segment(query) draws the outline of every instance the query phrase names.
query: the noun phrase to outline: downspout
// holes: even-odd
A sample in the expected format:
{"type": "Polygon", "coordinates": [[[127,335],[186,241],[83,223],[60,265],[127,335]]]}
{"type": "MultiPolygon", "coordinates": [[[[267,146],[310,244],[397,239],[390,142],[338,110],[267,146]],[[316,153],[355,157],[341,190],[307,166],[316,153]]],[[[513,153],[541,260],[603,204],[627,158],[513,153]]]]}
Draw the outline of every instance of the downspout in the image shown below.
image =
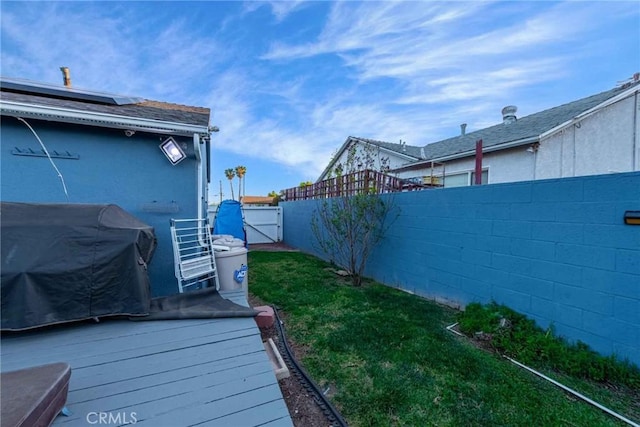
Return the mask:
{"type": "Polygon", "coordinates": [[[633,127],[633,162],[632,169],[633,171],[640,170],[640,163],[638,141],[637,142],[638,134],[638,127],[637,114],[640,107],[638,103],[638,92],[635,92],[634,97],[634,104],[633,127]]]}
{"type": "Polygon", "coordinates": [[[203,217],[203,175],[202,154],[201,150],[200,135],[194,132],[193,136],[194,150],[197,163],[197,219],[202,221],[203,217]]]}
{"type": "MultiPolygon", "coordinates": [[[[559,177],[562,178],[564,177],[564,152],[565,140],[563,136],[561,140],[560,138],[560,159],[559,166],[560,170],[559,173],[559,177]]],[[[542,135],[541,138],[542,140],[542,135]]]]}
{"type": "MultiPolygon", "coordinates": [[[[204,223],[205,216],[203,215],[204,193],[203,189],[204,185],[204,179],[203,174],[204,170],[203,165],[203,158],[201,150],[201,142],[199,133],[194,133],[193,136],[194,150],[197,163],[197,218],[198,228],[200,228],[200,224],[204,223]]],[[[207,246],[207,231],[203,228],[198,231],[199,242],[203,246],[207,246]]]]}
{"type": "Polygon", "coordinates": [[[474,185],[482,185],[482,174],[483,154],[482,150],[483,146],[483,141],[484,140],[480,139],[476,141],[475,156],[475,180],[474,185]]]}
{"type": "Polygon", "coordinates": [[[577,137],[576,139],[577,129],[581,128],[581,123],[579,122],[574,124],[573,129],[573,138],[572,159],[572,176],[575,177],[576,175],[576,149],[577,151],[576,143],[577,137]]]}
{"type": "MultiPolygon", "coordinates": [[[[205,142],[205,148],[206,170],[206,175],[207,191],[209,185],[211,181],[211,164],[210,160],[211,144],[211,139],[207,138],[205,142]]],[[[205,193],[207,204],[206,209],[208,213],[208,192],[205,192],[205,193]]]]}
{"type": "MultiPolygon", "coordinates": [[[[540,142],[532,144],[532,145],[527,151],[532,153],[533,157],[533,171],[532,175],[534,182],[537,178],[537,153],[539,149],[540,145],[540,142]]],[[[562,160],[560,160],[560,164],[562,164],[562,160]]]]}

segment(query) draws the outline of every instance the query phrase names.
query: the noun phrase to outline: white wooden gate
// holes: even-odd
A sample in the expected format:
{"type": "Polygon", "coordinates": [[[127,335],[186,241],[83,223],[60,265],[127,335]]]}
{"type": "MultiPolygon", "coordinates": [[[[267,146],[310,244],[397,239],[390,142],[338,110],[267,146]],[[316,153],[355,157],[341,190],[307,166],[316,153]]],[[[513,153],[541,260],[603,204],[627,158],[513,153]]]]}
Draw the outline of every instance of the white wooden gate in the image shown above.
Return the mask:
{"type": "Polygon", "coordinates": [[[282,216],[282,208],[273,206],[255,207],[243,206],[245,218],[245,225],[247,236],[247,240],[249,244],[264,243],[270,243],[279,242],[283,239],[282,216]]]}
{"type": "MultiPolygon", "coordinates": [[[[248,244],[269,243],[280,242],[283,238],[282,215],[282,208],[271,206],[244,206],[243,208],[248,244]]],[[[211,223],[213,224],[215,220],[216,209],[212,207],[208,212],[211,223]]]]}

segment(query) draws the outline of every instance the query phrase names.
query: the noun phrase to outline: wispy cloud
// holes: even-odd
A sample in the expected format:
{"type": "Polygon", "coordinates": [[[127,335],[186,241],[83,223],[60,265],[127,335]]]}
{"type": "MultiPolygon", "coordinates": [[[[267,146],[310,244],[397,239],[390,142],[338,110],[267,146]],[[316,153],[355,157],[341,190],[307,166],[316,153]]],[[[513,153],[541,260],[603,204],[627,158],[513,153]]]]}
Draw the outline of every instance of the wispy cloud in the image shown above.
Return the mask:
{"type": "MultiPolygon", "coordinates": [[[[263,58],[275,61],[300,61],[321,55],[338,55],[359,83],[383,79],[393,79],[401,89],[386,104],[397,104],[411,107],[422,104],[440,105],[441,117],[450,117],[455,110],[465,110],[463,104],[490,98],[494,99],[494,109],[506,99],[516,97],[519,90],[546,82],[569,77],[570,63],[581,56],[591,54],[585,49],[577,49],[589,33],[600,28],[604,13],[633,13],[631,4],[578,3],[572,2],[563,3],[529,4],[484,2],[435,4],[418,2],[353,3],[341,2],[334,5],[323,31],[316,40],[302,44],[291,45],[275,42],[263,58]]],[[[469,117],[479,123],[484,119],[476,117],[469,117]]]]}
{"type": "Polygon", "coordinates": [[[305,1],[301,0],[292,0],[288,1],[270,1],[269,3],[275,16],[277,21],[280,22],[287,18],[293,11],[298,10],[305,5],[305,1]]]}
{"type": "MultiPolygon", "coordinates": [[[[515,102],[523,115],[596,92],[589,89],[567,95],[561,82],[583,79],[587,74],[579,67],[602,68],[623,60],[638,64],[637,4],[633,2],[368,2],[259,1],[242,3],[218,2],[164,2],[161,9],[155,2],[2,2],[1,74],[54,83],[61,82],[60,66],[70,66],[74,86],[212,108],[211,123],[222,128],[213,140],[217,153],[229,153],[269,160],[288,170],[304,171],[304,179],[314,179],[325,167],[330,155],[350,135],[421,145],[457,134],[463,121],[472,129],[500,122],[500,108],[515,102]],[[635,23],[636,34],[622,34],[616,26],[620,22],[635,23]]],[[[627,76],[615,74],[619,81],[627,76]]]]}
{"type": "Polygon", "coordinates": [[[269,7],[277,23],[279,23],[286,19],[292,13],[299,10],[303,7],[308,6],[310,2],[303,0],[283,0],[267,1],[261,0],[263,1],[251,1],[243,3],[244,13],[250,13],[262,7],[269,7]]]}
{"type": "Polygon", "coordinates": [[[71,69],[73,85],[77,87],[176,101],[183,97],[185,83],[206,71],[208,63],[200,58],[215,58],[214,53],[220,50],[214,41],[194,34],[185,20],[175,20],[169,24],[155,25],[148,21],[143,21],[125,7],[115,5],[110,14],[105,15],[103,10],[92,5],[80,3],[77,7],[68,8],[67,4],[53,3],[31,3],[24,6],[28,9],[18,15],[3,10],[2,25],[3,45],[11,43],[21,47],[18,51],[2,49],[2,71],[3,75],[55,82],[61,82],[60,66],[67,66],[71,69]],[[30,31],[35,31],[43,37],[34,37],[30,31]]]}
{"type": "Polygon", "coordinates": [[[398,102],[403,103],[429,99],[433,102],[441,102],[450,94],[456,94],[454,100],[471,99],[487,95],[495,84],[500,92],[506,87],[515,87],[525,84],[534,84],[558,76],[563,64],[561,60],[543,57],[544,44],[568,43],[580,34],[584,24],[579,24],[586,13],[579,13],[567,23],[566,10],[560,7],[529,19],[505,24],[496,30],[486,31],[487,23],[479,20],[493,5],[489,3],[456,3],[435,5],[422,3],[354,3],[337,3],[332,12],[324,31],[315,43],[291,46],[276,44],[264,57],[268,59],[291,60],[329,53],[338,54],[347,66],[355,69],[360,80],[391,78],[406,82],[407,91],[398,102]],[[459,77],[441,78],[447,76],[473,75],[473,80],[481,82],[485,90],[461,90],[459,77]],[[440,96],[433,96],[434,87],[439,89],[440,96]],[[533,58],[525,59],[530,51],[535,51],[533,58]]]}

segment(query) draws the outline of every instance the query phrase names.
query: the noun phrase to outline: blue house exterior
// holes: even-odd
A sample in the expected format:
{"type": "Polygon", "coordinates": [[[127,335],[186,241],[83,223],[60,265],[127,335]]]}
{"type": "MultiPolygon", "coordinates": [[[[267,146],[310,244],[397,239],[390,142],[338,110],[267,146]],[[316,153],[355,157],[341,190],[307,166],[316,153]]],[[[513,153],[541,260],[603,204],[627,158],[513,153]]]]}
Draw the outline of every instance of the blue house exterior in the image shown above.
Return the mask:
{"type": "Polygon", "coordinates": [[[42,84],[21,80],[3,78],[0,82],[1,91],[0,166],[0,197],[1,201],[44,203],[83,203],[116,204],[155,228],[158,244],[149,272],[153,296],[175,294],[178,289],[174,274],[173,253],[169,226],[171,218],[193,218],[206,216],[210,143],[209,109],[158,102],[42,84]],[[158,146],[170,136],[178,143],[186,155],[185,160],[173,165],[158,146]]]}

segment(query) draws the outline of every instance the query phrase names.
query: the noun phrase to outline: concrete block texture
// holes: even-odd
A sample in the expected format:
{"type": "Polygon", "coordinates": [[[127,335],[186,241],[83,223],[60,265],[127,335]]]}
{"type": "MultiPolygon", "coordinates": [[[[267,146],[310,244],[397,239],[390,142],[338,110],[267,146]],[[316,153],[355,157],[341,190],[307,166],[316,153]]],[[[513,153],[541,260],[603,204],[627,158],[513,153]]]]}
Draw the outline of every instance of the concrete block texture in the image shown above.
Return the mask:
{"type": "MultiPolygon", "coordinates": [[[[383,243],[374,249],[365,273],[369,277],[423,296],[462,306],[474,301],[497,301],[527,315],[544,327],[552,325],[558,333],[571,341],[581,340],[603,354],[614,354],[640,364],[640,226],[624,225],[624,210],[640,210],[640,172],[625,173],[448,189],[401,193],[394,196],[400,215],[391,226],[383,243]]],[[[284,239],[287,244],[327,259],[326,255],[317,252],[309,221],[318,201],[284,202],[284,239]]]]}

